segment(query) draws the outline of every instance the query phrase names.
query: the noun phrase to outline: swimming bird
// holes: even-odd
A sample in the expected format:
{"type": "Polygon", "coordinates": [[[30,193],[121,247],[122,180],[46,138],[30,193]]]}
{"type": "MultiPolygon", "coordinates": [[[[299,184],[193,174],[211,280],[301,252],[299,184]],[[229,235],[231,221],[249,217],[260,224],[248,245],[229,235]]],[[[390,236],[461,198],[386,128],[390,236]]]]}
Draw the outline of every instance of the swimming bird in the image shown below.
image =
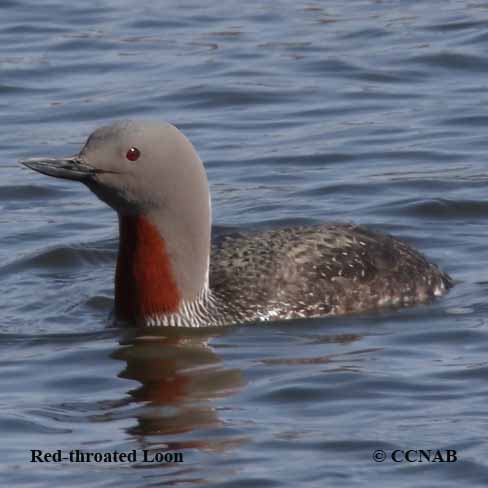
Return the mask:
{"type": "Polygon", "coordinates": [[[118,213],[119,243],[115,275],[115,294],[114,313],[116,320],[144,327],[169,326],[195,327],[348,314],[423,303],[441,295],[454,284],[450,277],[401,240],[351,224],[328,224],[272,229],[259,232],[237,233],[212,242],[211,233],[211,205],[207,176],[202,162],[190,141],[173,124],[150,121],[121,121],[97,129],[92,133],[78,155],[66,158],[38,158],[21,161],[25,166],[50,176],[81,182],[118,213]]]}

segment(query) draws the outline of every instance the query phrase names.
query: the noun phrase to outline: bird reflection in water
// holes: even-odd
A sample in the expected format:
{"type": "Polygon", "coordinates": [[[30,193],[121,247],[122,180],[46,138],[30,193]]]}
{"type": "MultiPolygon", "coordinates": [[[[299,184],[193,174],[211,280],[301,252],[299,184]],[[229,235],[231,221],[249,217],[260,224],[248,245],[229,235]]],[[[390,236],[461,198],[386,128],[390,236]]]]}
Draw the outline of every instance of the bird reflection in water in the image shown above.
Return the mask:
{"type": "MultiPolygon", "coordinates": [[[[130,434],[138,436],[168,436],[188,434],[197,431],[208,431],[222,424],[212,403],[214,399],[225,397],[241,389],[246,383],[240,370],[224,368],[222,360],[208,344],[209,340],[222,332],[213,333],[194,331],[176,331],[165,329],[164,335],[138,336],[126,339],[119,349],[113,353],[113,357],[126,362],[126,367],[118,376],[139,382],[140,386],[127,391],[134,401],[143,404],[137,416],[137,425],[129,429],[130,434]]],[[[191,448],[214,449],[218,450],[225,449],[221,439],[214,442],[201,432],[192,439],[185,435],[183,439],[173,442],[163,439],[168,450],[191,448]]],[[[154,444],[154,448],[161,451],[161,443],[154,444]]],[[[240,440],[234,439],[230,444],[240,444],[240,440]]]]}

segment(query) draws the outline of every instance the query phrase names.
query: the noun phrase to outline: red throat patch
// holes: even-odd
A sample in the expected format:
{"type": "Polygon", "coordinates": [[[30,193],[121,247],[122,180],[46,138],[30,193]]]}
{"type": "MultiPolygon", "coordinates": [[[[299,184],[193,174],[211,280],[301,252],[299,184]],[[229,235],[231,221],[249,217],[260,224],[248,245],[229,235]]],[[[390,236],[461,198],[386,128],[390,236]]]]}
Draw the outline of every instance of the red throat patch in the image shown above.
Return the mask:
{"type": "Polygon", "coordinates": [[[119,251],[117,261],[115,280],[115,309],[116,317],[120,319],[133,322],[140,318],[177,312],[181,297],[172,273],[171,264],[167,254],[165,242],[154,225],[144,217],[138,216],[120,216],[119,251]]]}

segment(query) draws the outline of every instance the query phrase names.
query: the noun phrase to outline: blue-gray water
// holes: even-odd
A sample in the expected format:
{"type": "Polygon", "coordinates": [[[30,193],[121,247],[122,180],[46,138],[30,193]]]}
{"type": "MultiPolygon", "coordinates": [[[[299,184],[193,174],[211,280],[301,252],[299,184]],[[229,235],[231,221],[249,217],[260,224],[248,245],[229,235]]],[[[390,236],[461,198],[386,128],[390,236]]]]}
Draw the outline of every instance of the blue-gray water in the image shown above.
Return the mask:
{"type": "Polygon", "coordinates": [[[174,486],[257,487],[307,486],[382,487],[487,486],[488,482],[488,295],[488,170],[488,3],[481,1],[332,1],[226,2],[89,0],[82,2],[4,0],[0,5],[0,451],[2,487],[145,487],[174,486]],[[166,118],[187,133],[205,162],[211,183],[215,225],[245,229],[293,222],[350,221],[367,224],[411,242],[460,282],[447,296],[431,305],[395,312],[262,326],[232,327],[220,333],[182,333],[151,341],[137,339],[128,332],[105,327],[113,301],[112,280],[116,247],[115,215],[82,186],[52,179],[24,170],[15,161],[29,156],[74,154],[92,129],[115,118],[166,118]],[[183,452],[182,464],[112,463],[30,463],[30,449],[54,450],[183,452]],[[374,449],[456,449],[457,463],[376,463],[371,459],[374,449]]]}

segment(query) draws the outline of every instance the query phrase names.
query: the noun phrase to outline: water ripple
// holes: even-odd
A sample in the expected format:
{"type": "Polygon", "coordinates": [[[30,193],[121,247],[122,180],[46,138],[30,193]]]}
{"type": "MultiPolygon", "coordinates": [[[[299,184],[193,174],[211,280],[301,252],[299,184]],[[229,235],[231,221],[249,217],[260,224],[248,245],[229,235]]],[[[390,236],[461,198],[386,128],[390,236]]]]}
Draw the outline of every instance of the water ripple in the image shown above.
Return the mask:
{"type": "Polygon", "coordinates": [[[1,475],[5,486],[155,486],[185,484],[212,486],[333,486],[362,487],[459,486],[460,480],[473,486],[486,486],[486,416],[488,249],[486,245],[487,63],[486,49],[488,10],[481,2],[379,2],[371,0],[316,2],[181,2],[115,1],[72,3],[53,0],[40,6],[31,1],[4,0],[0,30],[1,101],[0,164],[0,353],[2,405],[0,453],[5,465],[1,475]],[[163,331],[141,339],[135,332],[106,327],[113,302],[116,216],[83,188],[24,171],[15,161],[28,156],[75,153],[95,126],[125,117],[168,119],[186,132],[205,161],[213,193],[215,236],[236,230],[336,220],[363,223],[410,241],[455,277],[457,284],[442,300],[414,309],[211,331],[163,331]],[[159,464],[47,465],[26,462],[32,448],[95,451],[146,449],[156,452],[182,450],[184,465],[159,464]],[[457,449],[457,463],[372,463],[374,449],[457,449]]]}

